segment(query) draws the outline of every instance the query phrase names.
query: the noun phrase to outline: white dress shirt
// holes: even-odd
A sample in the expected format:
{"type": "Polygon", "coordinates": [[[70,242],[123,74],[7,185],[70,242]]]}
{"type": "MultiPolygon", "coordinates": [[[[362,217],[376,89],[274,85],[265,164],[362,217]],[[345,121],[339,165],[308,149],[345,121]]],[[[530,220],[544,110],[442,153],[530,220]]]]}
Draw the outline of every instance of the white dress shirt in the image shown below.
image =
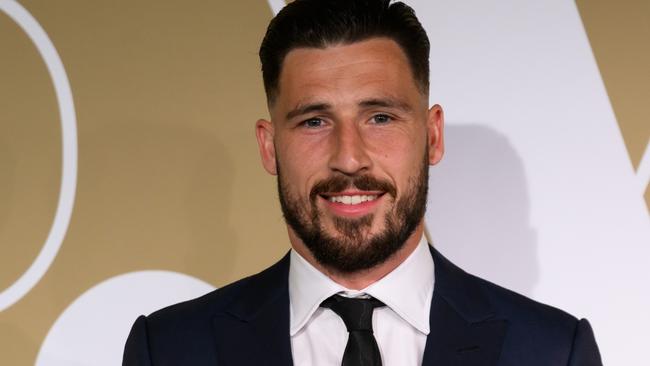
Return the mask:
{"type": "Polygon", "coordinates": [[[290,334],[293,361],[295,365],[333,365],[340,366],[348,337],[348,332],[342,319],[330,309],[318,307],[322,301],[337,293],[350,297],[369,295],[383,302],[387,306],[374,309],[372,324],[384,366],[392,366],[421,365],[427,336],[429,332],[429,317],[434,285],[434,264],[425,238],[423,237],[416,248],[407,259],[391,272],[378,281],[360,291],[347,289],[320,272],[295,251],[291,250],[289,278],[290,316],[290,334]]]}

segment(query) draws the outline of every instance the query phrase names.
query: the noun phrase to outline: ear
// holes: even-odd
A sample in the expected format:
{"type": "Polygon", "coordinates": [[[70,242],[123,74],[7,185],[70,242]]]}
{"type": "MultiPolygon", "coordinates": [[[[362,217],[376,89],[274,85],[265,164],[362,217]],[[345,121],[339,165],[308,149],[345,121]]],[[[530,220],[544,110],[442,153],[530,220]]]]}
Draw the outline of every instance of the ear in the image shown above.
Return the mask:
{"type": "Polygon", "coordinates": [[[427,125],[429,140],[428,142],[429,146],[429,165],[435,165],[442,159],[444,152],[444,136],[443,132],[444,128],[444,114],[441,106],[437,104],[429,108],[428,115],[427,125]]]}
{"type": "Polygon", "coordinates": [[[275,150],[274,141],[274,127],[271,121],[260,119],[255,123],[255,129],[258,146],[263,166],[268,173],[273,175],[277,175],[275,150]]]}

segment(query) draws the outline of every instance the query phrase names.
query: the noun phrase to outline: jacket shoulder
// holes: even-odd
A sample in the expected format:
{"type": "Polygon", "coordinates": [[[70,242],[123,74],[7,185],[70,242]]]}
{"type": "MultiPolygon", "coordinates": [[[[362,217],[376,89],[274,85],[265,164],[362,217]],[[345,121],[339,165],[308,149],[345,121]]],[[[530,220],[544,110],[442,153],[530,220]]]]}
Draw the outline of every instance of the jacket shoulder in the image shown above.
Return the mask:
{"type": "Polygon", "coordinates": [[[208,319],[220,311],[223,311],[233,299],[237,298],[238,294],[245,289],[250,281],[254,279],[254,275],[237,281],[212,291],[199,297],[165,307],[154,312],[147,316],[147,320],[149,328],[170,328],[170,330],[178,330],[179,327],[190,327],[195,324],[205,324],[208,319]]]}
{"type": "Polygon", "coordinates": [[[135,323],[127,344],[128,354],[134,354],[146,349],[147,357],[156,365],[158,360],[164,364],[214,364],[216,360],[214,319],[219,315],[230,312],[234,308],[241,307],[241,302],[249,302],[257,296],[269,291],[273,291],[273,284],[279,285],[282,274],[288,270],[288,263],[285,256],[281,261],[259,273],[234,282],[197,298],[172,305],[154,312],[147,316],[141,316],[135,323]]]}
{"type": "Polygon", "coordinates": [[[479,314],[484,317],[507,319],[510,327],[520,324],[542,331],[549,331],[555,328],[561,331],[575,328],[578,319],[562,310],[536,301],[486,280],[466,272],[447,259],[443,255],[432,248],[432,253],[435,265],[436,282],[441,281],[440,288],[455,305],[459,309],[468,314],[479,314]],[[463,306],[468,304],[469,302],[473,306],[463,306]]]}
{"type": "Polygon", "coordinates": [[[177,331],[182,328],[200,327],[210,323],[212,317],[227,310],[231,304],[254,295],[261,296],[267,291],[274,291],[273,287],[282,285],[283,274],[288,272],[288,254],[283,259],[266,269],[258,273],[229,284],[197,298],[166,307],[152,313],[147,318],[150,329],[158,331],[177,331]]]}
{"type": "MultiPolygon", "coordinates": [[[[507,332],[503,342],[503,349],[509,351],[502,353],[503,362],[513,364],[528,363],[527,359],[533,354],[539,360],[553,360],[562,364],[568,364],[575,352],[577,335],[584,326],[591,329],[586,319],[579,320],[574,316],[558,308],[544,304],[480,278],[474,277],[488,298],[493,307],[496,317],[507,320],[507,332]]],[[[591,355],[599,355],[592,334],[589,342],[594,344],[587,353],[591,355]]]]}
{"type": "Polygon", "coordinates": [[[541,327],[548,328],[558,327],[562,330],[573,330],[578,320],[576,317],[560,309],[537,301],[518,293],[495,284],[489,281],[468,274],[476,281],[493,306],[496,314],[515,321],[524,321],[528,324],[533,325],[537,324],[541,327]]]}
{"type": "Polygon", "coordinates": [[[503,324],[504,335],[500,348],[500,365],[556,365],[589,366],[601,365],[598,349],[590,325],[586,319],[580,320],[566,312],[552,306],[546,305],[468,273],[457,267],[438,252],[431,248],[435,266],[435,282],[440,295],[467,323],[476,326],[481,323],[503,324]]]}

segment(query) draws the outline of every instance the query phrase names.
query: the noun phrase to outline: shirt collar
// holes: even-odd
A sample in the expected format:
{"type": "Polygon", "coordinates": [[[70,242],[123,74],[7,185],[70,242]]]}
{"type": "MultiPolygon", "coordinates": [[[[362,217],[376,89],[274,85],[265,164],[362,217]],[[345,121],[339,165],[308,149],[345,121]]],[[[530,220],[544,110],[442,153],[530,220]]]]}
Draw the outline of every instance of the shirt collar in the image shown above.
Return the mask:
{"type": "Polygon", "coordinates": [[[289,284],[290,308],[290,336],[295,335],[308,321],[324,300],[337,293],[344,292],[353,296],[357,294],[368,294],[380,300],[407,322],[421,332],[427,335],[430,331],[429,322],[430,307],[433,294],[434,282],[434,266],[426,239],[422,237],[417,247],[409,257],[391,272],[378,281],[360,291],[350,290],[335,282],[314,267],[293,249],[290,255],[289,284]]]}

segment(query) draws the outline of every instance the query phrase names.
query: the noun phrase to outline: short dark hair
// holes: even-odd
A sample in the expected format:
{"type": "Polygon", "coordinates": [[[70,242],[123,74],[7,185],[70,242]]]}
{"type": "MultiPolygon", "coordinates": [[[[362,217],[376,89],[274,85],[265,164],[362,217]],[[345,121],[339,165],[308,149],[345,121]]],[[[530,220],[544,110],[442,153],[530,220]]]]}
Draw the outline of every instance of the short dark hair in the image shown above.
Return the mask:
{"type": "Polygon", "coordinates": [[[377,37],[385,37],[393,40],[399,45],[406,55],[412,70],[413,78],[423,93],[427,95],[429,86],[429,40],[426,33],[411,7],[401,2],[396,2],[391,4],[391,0],[295,0],[284,7],[270,23],[259,50],[264,84],[268,102],[272,104],[279,91],[279,79],[284,59],[291,50],[297,48],[325,48],[332,45],[353,43],[377,37]]]}

